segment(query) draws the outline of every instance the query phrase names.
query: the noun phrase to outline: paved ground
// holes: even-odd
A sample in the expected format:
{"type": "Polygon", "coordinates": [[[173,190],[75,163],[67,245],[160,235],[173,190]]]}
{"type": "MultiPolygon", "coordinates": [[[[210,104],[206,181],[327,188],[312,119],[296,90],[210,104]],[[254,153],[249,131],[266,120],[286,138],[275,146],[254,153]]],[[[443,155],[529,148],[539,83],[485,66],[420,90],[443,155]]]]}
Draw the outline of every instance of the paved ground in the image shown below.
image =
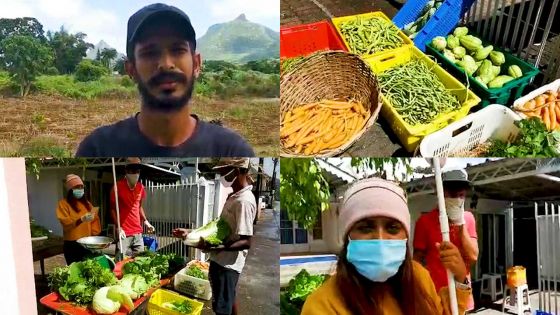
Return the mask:
{"type": "MultiPolygon", "coordinates": [[[[484,315],[491,315],[504,314],[501,310],[502,310],[502,299],[500,299],[494,303],[480,308],[476,311],[471,314],[484,315]]],[[[542,310],[539,307],[539,296],[535,290],[531,290],[530,293],[531,314],[535,314],[537,310],[542,310]]],[[[551,306],[552,314],[555,314],[554,295],[551,298],[551,306]]],[[[557,302],[559,307],[558,309],[560,312],[560,292],[556,294],[556,304],[557,302]]],[[[514,311],[509,311],[504,313],[506,314],[516,314],[516,312],[514,311]]]]}
{"type": "MultiPolygon", "coordinates": [[[[299,24],[315,22],[329,18],[328,13],[334,16],[341,16],[350,15],[375,11],[381,11],[391,18],[395,15],[400,7],[399,1],[380,1],[348,0],[281,0],[281,26],[291,26],[299,24]]],[[[350,148],[342,155],[347,156],[409,156],[410,154],[403,150],[398,140],[390,128],[389,124],[380,117],[375,125],[365,134],[350,148]]]]}
{"type": "MultiPolygon", "coordinates": [[[[260,315],[279,314],[279,240],[279,214],[271,209],[266,209],[262,213],[256,226],[253,247],[249,252],[245,268],[241,276],[238,288],[238,301],[240,314],[260,315]]],[[[35,285],[39,315],[54,314],[49,309],[45,308],[39,303],[39,299],[50,292],[45,278],[41,276],[39,261],[35,263],[35,285]]],[[[55,267],[66,265],[63,255],[58,255],[45,260],[45,270],[47,274],[53,271],[55,267]]],[[[210,302],[206,302],[202,314],[207,315],[213,314],[210,302]]]]}

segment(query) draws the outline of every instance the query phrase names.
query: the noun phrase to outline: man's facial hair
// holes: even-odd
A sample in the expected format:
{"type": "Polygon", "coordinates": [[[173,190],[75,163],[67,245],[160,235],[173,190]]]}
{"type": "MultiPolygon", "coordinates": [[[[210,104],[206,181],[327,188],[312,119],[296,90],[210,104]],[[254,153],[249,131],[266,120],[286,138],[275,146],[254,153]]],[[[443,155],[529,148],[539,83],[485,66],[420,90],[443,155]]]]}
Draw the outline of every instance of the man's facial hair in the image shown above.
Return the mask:
{"type": "Polygon", "coordinates": [[[194,88],[194,68],[190,81],[184,74],[176,72],[163,72],[149,79],[147,83],[144,83],[141,79],[137,80],[137,86],[141,96],[144,105],[155,111],[166,112],[171,112],[178,111],[187,105],[192,96],[194,88]],[[163,98],[156,96],[149,92],[148,87],[156,87],[159,83],[169,79],[173,80],[177,82],[186,84],[186,90],[184,94],[179,97],[167,97],[163,98]]]}

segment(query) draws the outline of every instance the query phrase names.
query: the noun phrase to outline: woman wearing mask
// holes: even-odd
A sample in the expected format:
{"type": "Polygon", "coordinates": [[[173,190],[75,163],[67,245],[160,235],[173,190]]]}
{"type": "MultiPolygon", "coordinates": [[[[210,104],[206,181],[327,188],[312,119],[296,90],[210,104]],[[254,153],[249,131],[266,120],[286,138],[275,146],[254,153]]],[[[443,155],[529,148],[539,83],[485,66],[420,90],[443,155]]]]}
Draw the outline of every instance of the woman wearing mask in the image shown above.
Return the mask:
{"type": "Polygon", "coordinates": [[[77,240],[83,237],[98,235],[101,230],[100,223],[96,208],[86,199],[84,191],[84,185],[80,177],[73,174],[66,175],[65,186],[67,192],[66,197],[59,201],[56,211],[56,214],[63,228],[63,235],[64,243],[63,247],[65,259],[68,264],[75,262],[84,260],[91,252],[79,244],[77,240]]]}
{"type": "MultiPolygon", "coordinates": [[[[336,274],[328,280],[307,299],[302,311],[303,315],[325,314],[352,315],[362,314],[417,315],[451,314],[447,286],[437,293],[427,270],[412,259],[407,243],[410,233],[410,216],[404,192],[398,185],[378,178],[373,178],[357,182],[346,192],[340,212],[340,223],[344,231],[344,244],[338,260],[336,274]]],[[[458,250],[453,244],[445,242],[438,245],[442,264],[453,273],[455,279],[459,314],[463,314],[471,291],[466,275],[467,271],[458,250]]]]}

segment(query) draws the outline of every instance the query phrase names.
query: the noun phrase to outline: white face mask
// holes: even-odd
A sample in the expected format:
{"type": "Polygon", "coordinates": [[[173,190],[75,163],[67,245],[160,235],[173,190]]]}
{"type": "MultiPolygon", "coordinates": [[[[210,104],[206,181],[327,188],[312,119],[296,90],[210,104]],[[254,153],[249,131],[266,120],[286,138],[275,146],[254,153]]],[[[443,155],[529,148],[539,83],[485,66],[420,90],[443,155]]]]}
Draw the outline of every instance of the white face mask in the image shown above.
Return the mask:
{"type": "Polygon", "coordinates": [[[462,219],[461,215],[462,216],[464,212],[464,207],[465,199],[463,198],[445,198],[445,205],[447,213],[449,220],[454,221],[461,221],[462,219]]]}
{"type": "Polygon", "coordinates": [[[131,187],[134,187],[138,181],[140,175],[138,174],[126,174],[126,177],[128,182],[131,187]]]}
{"type": "Polygon", "coordinates": [[[232,179],[231,181],[227,181],[226,178],[226,177],[230,175],[234,170],[231,171],[225,175],[220,177],[220,181],[222,185],[223,186],[227,188],[231,187],[234,181],[236,180],[237,176],[232,179]]]}

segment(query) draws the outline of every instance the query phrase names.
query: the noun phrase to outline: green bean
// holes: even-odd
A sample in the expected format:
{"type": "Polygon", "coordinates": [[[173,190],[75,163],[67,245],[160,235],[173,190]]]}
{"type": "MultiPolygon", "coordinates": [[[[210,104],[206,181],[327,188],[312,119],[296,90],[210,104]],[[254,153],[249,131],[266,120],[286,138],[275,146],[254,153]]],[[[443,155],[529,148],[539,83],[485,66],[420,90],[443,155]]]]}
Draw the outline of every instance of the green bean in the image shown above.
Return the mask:
{"type": "Polygon", "coordinates": [[[411,61],[391,69],[385,71],[378,76],[380,84],[381,91],[390,102],[399,115],[410,125],[423,124],[431,123],[438,115],[459,109],[462,105],[457,98],[443,84],[426,63],[418,60],[411,60],[411,61]]]}
{"type": "Polygon", "coordinates": [[[297,57],[293,58],[286,58],[281,60],[281,67],[280,67],[282,72],[288,72],[296,67],[297,63],[298,64],[306,58],[303,57],[297,57]]]}
{"type": "Polygon", "coordinates": [[[348,43],[350,51],[362,55],[368,55],[383,51],[385,50],[397,48],[403,45],[403,40],[399,35],[399,31],[397,27],[389,21],[383,19],[379,17],[366,18],[358,17],[357,18],[349,21],[343,22],[340,25],[341,32],[348,43]]]}

